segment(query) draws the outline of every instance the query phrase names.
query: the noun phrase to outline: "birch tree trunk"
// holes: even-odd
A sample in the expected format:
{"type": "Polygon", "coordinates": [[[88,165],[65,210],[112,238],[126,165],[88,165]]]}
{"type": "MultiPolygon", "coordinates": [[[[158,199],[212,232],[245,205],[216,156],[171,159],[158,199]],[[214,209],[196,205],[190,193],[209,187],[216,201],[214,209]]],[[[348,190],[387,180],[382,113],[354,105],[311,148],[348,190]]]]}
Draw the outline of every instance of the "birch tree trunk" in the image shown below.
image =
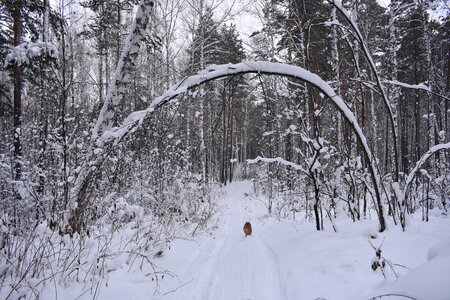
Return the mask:
{"type": "MultiPolygon", "coordinates": [[[[397,47],[397,42],[396,31],[397,31],[395,19],[395,13],[391,7],[389,11],[389,42],[390,46],[389,50],[390,62],[392,70],[391,71],[391,81],[398,81],[398,74],[397,47]]],[[[398,120],[398,99],[400,95],[400,90],[398,86],[392,86],[390,95],[389,93],[389,98],[391,101],[393,117],[394,129],[400,133],[399,129],[398,120]]],[[[385,157],[386,171],[388,171],[387,164],[390,150],[388,141],[389,137],[389,126],[387,121],[386,124],[386,150],[385,157]]],[[[400,154],[399,159],[399,164],[402,165],[403,156],[404,155],[400,154]]]]}
{"type": "Polygon", "coordinates": [[[49,41],[49,11],[50,9],[49,4],[49,0],[44,0],[43,2],[44,8],[43,27],[43,41],[46,43],[50,42],[49,41]]]}
{"type": "Polygon", "coordinates": [[[104,102],[91,135],[91,142],[82,165],[70,193],[70,201],[68,209],[70,209],[68,224],[71,232],[81,232],[85,226],[85,213],[89,205],[87,197],[88,188],[100,166],[109,153],[104,147],[103,143],[99,140],[100,131],[111,127],[116,110],[123,97],[125,86],[128,82],[130,78],[130,73],[134,69],[139,51],[144,41],[144,35],[152,13],[154,4],[154,0],[140,0],[131,29],[124,46],[104,102]]]}
{"type": "MultiPolygon", "coordinates": [[[[340,95],[340,79],[339,56],[337,36],[337,31],[336,26],[332,26],[332,45],[331,50],[332,63],[331,67],[332,69],[333,81],[336,82],[335,90],[337,95],[340,95]]],[[[342,132],[343,128],[342,127],[342,119],[340,114],[338,113],[336,123],[337,121],[337,144],[339,149],[342,145],[343,136],[342,132]]],[[[331,15],[331,20],[334,21],[336,20],[336,9],[337,8],[333,7],[331,15]]]]}

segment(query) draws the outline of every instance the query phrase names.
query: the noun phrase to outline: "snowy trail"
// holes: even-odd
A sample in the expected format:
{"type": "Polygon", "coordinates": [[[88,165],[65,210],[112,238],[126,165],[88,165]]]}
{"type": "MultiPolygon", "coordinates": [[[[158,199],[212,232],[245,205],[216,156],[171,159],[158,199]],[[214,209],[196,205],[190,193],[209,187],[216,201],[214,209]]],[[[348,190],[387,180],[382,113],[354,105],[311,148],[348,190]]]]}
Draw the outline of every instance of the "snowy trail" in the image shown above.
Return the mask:
{"type": "MultiPolygon", "coordinates": [[[[349,218],[336,219],[337,234],[328,223],[324,231],[318,232],[314,223],[297,216],[297,220],[277,219],[267,215],[266,200],[252,190],[252,182],[234,182],[226,187],[224,197],[217,197],[216,202],[220,207],[216,229],[199,233],[195,239],[181,238],[173,240],[163,256],[152,259],[158,267],[171,272],[154,280],[148,267],[131,269],[127,262],[128,255],[109,261],[116,270],[107,274],[103,280],[98,300],[261,300],[304,300],[319,299],[350,300],[369,299],[388,294],[408,295],[416,299],[449,300],[450,288],[448,284],[450,259],[450,220],[448,216],[435,215],[431,222],[422,222],[420,213],[412,216],[408,230],[404,232],[392,223],[388,231],[379,234],[371,242],[376,246],[382,245],[383,254],[391,263],[399,265],[395,269],[399,276],[398,280],[390,270],[385,270],[387,278],[378,269],[375,273],[371,268],[374,252],[367,235],[377,232],[378,225],[375,218],[355,223],[349,218]],[[251,221],[253,229],[253,235],[245,238],[242,227],[246,221],[251,221]]],[[[81,282],[58,288],[57,293],[52,285],[48,285],[39,299],[92,299],[95,291],[91,289],[80,296],[81,291],[86,291],[86,282],[81,282]]],[[[4,292],[0,289],[0,299],[4,298],[4,292]]]]}
{"type": "Polygon", "coordinates": [[[251,186],[247,183],[234,183],[229,186],[225,197],[226,209],[225,222],[220,230],[219,237],[214,240],[214,245],[209,244],[192,263],[201,265],[197,279],[193,283],[194,287],[187,296],[193,299],[243,299],[286,299],[282,292],[280,284],[278,262],[272,251],[265,242],[258,234],[258,220],[252,218],[251,208],[245,203],[247,199],[245,193],[250,193],[251,186]],[[253,236],[244,237],[242,228],[245,221],[251,221],[253,228],[253,236]]]}

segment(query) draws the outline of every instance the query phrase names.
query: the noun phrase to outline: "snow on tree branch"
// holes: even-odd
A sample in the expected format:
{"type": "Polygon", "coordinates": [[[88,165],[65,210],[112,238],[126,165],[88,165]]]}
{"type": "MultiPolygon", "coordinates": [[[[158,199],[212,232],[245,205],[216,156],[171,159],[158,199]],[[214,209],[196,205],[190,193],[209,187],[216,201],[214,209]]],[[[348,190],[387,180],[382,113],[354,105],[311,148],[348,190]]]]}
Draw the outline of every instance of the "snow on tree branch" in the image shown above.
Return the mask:
{"type": "Polygon", "coordinates": [[[249,61],[236,64],[212,65],[192,76],[185,78],[179,83],[174,85],[166,92],[151,102],[147,109],[131,113],[124,121],[120,127],[116,127],[104,132],[102,136],[98,139],[98,146],[121,139],[131,131],[135,130],[137,126],[141,124],[145,118],[155,111],[154,110],[168,102],[177,96],[183,94],[189,90],[210,81],[225,77],[251,73],[286,76],[297,78],[311,83],[325,93],[334,103],[353,127],[363,146],[367,154],[370,161],[374,161],[365,136],[354,115],[347,106],[340,96],[335,93],[331,86],[318,76],[300,67],[285,64],[262,61],[249,61]]]}
{"type": "Polygon", "coordinates": [[[105,124],[106,122],[110,123],[114,116],[117,105],[119,104],[123,97],[123,90],[122,86],[128,81],[130,71],[135,65],[135,63],[139,50],[143,44],[145,38],[144,34],[148,24],[152,9],[154,4],[154,0],[140,0],[130,32],[126,39],[125,44],[122,50],[121,55],[117,64],[115,72],[108,89],[103,105],[96,123],[92,131],[92,135],[93,139],[96,139],[102,126],[105,127],[110,126],[110,124],[105,124]]]}
{"type": "Polygon", "coordinates": [[[363,134],[361,129],[357,123],[356,118],[341,98],[334,91],[331,86],[318,76],[300,67],[279,63],[275,63],[263,61],[248,61],[236,64],[212,65],[192,76],[184,78],[182,81],[174,85],[166,92],[152,101],[148,107],[144,110],[133,112],[125,119],[120,127],[116,127],[104,132],[98,141],[99,145],[111,142],[113,140],[120,140],[127,134],[137,126],[156,109],[174,98],[187,92],[187,91],[207,82],[221,78],[231,76],[241,75],[249,73],[286,76],[301,79],[310,83],[322,90],[338,107],[343,113],[351,124],[356,124],[358,133],[366,145],[366,139],[363,134]]]}
{"type": "MultiPolygon", "coordinates": [[[[381,219],[382,215],[381,195],[379,189],[381,185],[378,173],[375,159],[368,145],[367,140],[355,116],[347,106],[341,97],[337,95],[331,86],[317,75],[310,72],[300,67],[280,63],[276,63],[264,61],[248,61],[236,64],[212,65],[201,71],[196,75],[191,76],[184,79],[179,83],[174,85],[165,93],[152,101],[150,105],[144,110],[134,112],[127,117],[121,126],[104,132],[102,136],[97,140],[97,144],[100,148],[105,144],[119,141],[129,133],[135,131],[145,118],[152,114],[157,108],[163,105],[179,95],[183,94],[187,91],[207,82],[221,78],[231,76],[241,75],[250,73],[285,76],[296,78],[310,83],[322,91],[336,106],[351,126],[362,146],[365,154],[369,163],[369,167],[372,177],[377,198],[377,211],[381,219]]],[[[380,229],[382,232],[385,228],[383,219],[380,229]]]]}
{"type": "Polygon", "coordinates": [[[399,167],[397,149],[397,128],[395,122],[394,112],[391,105],[382,82],[379,74],[375,64],[365,42],[361,33],[356,23],[350,14],[343,6],[340,0],[328,0],[336,9],[340,11],[345,18],[353,29],[356,38],[361,46],[368,63],[374,75],[379,89],[384,102],[388,110],[391,127],[393,138],[394,147],[395,171],[395,180],[398,181],[399,173],[399,167]]]}
{"type": "Polygon", "coordinates": [[[286,160],[280,157],[272,158],[266,158],[259,156],[255,157],[257,158],[251,159],[247,159],[247,164],[255,164],[259,162],[270,163],[278,163],[282,165],[289,166],[296,170],[300,171],[306,175],[310,174],[299,165],[292,162],[286,160]]]}
{"type": "Polygon", "coordinates": [[[401,82],[394,80],[391,80],[387,81],[383,81],[383,83],[399,86],[412,89],[418,89],[423,90],[429,92],[431,92],[431,88],[423,83],[413,85],[401,82]]]}
{"type": "Polygon", "coordinates": [[[406,211],[407,207],[406,202],[408,196],[408,192],[411,185],[417,173],[420,169],[423,164],[434,154],[439,151],[443,150],[450,149],[450,142],[447,143],[439,144],[432,147],[419,159],[416,164],[412,171],[408,174],[405,185],[404,190],[402,191],[398,182],[394,182],[392,185],[394,192],[399,204],[403,206],[400,207],[401,211],[401,219],[400,219],[403,230],[405,230],[406,224],[406,211]]]}
{"type": "Polygon", "coordinates": [[[37,43],[29,42],[25,42],[10,49],[10,53],[5,57],[4,67],[7,68],[12,65],[16,63],[20,66],[24,64],[29,64],[30,60],[45,55],[52,58],[57,59],[58,52],[56,46],[51,43],[41,42],[35,42],[37,43]]]}
{"type": "Polygon", "coordinates": [[[420,168],[428,159],[431,156],[435,153],[441,150],[450,149],[450,142],[443,144],[439,144],[432,147],[417,161],[416,165],[407,177],[405,187],[405,196],[408,191],[410,185],[413,180],[414,179],[417,172],[420,168]]]}
{"type": "Polygon", "coordinates": [[[404,82],[400,82],[396,80],[390,80],[388,81],[383,81],[383,83],[392,85],[404,87],[405,88],[422,90],[437,96],[448,101],[450,98],[438,93],[434,92],[431,86],[427,86],[425,83],[415,84],[414,85],[405,83],[404,82]]]}

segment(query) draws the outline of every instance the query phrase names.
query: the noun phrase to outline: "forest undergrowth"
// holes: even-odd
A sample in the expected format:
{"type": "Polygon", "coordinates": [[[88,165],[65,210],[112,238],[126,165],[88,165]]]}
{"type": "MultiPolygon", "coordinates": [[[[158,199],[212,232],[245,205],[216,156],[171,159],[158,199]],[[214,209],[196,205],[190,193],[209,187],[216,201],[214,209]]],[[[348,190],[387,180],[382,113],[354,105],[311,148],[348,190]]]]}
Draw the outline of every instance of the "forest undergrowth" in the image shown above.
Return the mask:
{"type": "Polygon", "coordinates": [[[156,293],[158,288],[158,281],[167,276],[177,276],[169,270],[159,267],[155,262],[155,258],[162,256],[175,238],[189,239],[213,226],[216,209],[215,199],[219,197],[221,192],[217,185],[201,186],[208,191],[203,198],[193,184],[183,190],[182,197],[175,197],[181,202],[168,204],[163,207],[146,207],[138,203],[152,197],[141,190],[133,190],[122,196],[118,196],[113,193],[104,198],[98,206],[104,208],[100,210],[101,215],[85,232],[70,234],[55,230],[55,226],[46,221],[42,221],[38,224],[30,224],[30,228],[17,228],[8,225],[1,219],[0,245],[1,249],[0,294],[5,299],[38,299],[44,287],[55,286],[55,294],[58,286],[67,287],[74,283],[82,284],[82,288],[79,292],[79,298],[89,298],[96,299],[102,286],[107,284],[108,274],[124,267],[129,271],[139,270],[145,272],[145,276],[156,282],[156,293]]]}

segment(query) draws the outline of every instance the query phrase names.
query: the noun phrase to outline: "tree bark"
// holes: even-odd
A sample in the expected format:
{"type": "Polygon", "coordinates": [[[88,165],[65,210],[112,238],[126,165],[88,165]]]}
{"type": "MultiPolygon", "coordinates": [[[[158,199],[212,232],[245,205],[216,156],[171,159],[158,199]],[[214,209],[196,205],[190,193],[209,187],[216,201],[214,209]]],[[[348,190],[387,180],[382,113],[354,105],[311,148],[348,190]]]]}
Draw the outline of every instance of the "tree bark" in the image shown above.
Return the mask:
{"type": "Polygon", "coordinates": [[[62,156],[63,162],[63,170],[62,174],[63,188],[63,199],[64,197],[63,210],[66,211],[69,198],[69,194],[68,171],[68,147],[67,143],[66,120],[65,122],[66,114],[67,90],[67,81],[66,48],[65,39],[66,35],[65,30],[63,19],[64,13],[64,5],[62,5],[61,10],[61,47],[62,61],[61,65],[62,79],[62,86],[60,102],[60,106],[61,134],[63,150],[62,156]]]}
{"type": "MultiPolygon", "coordinates": [[[[14,131],[13,136],[14,138],[13,147],[14,181],[20,181],[22,177],[22,145],[21,141],[22,131],[22,100],[21,96],[22,90],[22,68],[16,60],[13,66],[13,81],[14,85],[13,96],[13,129],[14,131]]],[[[13,20],[14,46],[18,46],[21,42],[22,27],[21,26],[21,18],[22,0],[15,0],[13,3],[13,20]]],[[[16,186],[14,193],[15,195],[16,202],[21,200],[21,196],[16,186]]]]}
{"type": "Polygon", "coordinates": [[[86,202],[88,188],[91,182],[94,177],[94,173],[98,171],[105,158],[109,155],[105,150],[106,146],[99,137],[101,129],[111,126],[118,105],[123,98],[124,86],[130,78],[131,71],[135,66],[137,57],[144,40],[144,36],[154,5],[154,0],[140,0],[133,23],[122,52],[104,102],[94,127],[92,130],[91,143],[83,162],[70,194],[70,200],[73,207],[69,219],[69,227],[75,231],[79,231],[83,228],[81,224],[85,215],[85,211],[89,206],[86,202]]]}
{"type": "Polygon", "coordinates": [[[344,9],[340,3],[336,3],[335,0],[328,0],[336,9],[340,11],[345,18],[353,29],[355,33],[355,36],[360,44],[371,70],[375,77],[377,85],[379,89],[385,105],[388,110],[388,113],[391,127],[395,166],[394,179],[397,183],[399,180],[399,170],[397,142],[397,135],[394,118],[394,113],[391,105],[387,96],[379,74],[375,64],[367,48],[360,31],[358,27],[352,19],[349,13],[344,9]]]}

